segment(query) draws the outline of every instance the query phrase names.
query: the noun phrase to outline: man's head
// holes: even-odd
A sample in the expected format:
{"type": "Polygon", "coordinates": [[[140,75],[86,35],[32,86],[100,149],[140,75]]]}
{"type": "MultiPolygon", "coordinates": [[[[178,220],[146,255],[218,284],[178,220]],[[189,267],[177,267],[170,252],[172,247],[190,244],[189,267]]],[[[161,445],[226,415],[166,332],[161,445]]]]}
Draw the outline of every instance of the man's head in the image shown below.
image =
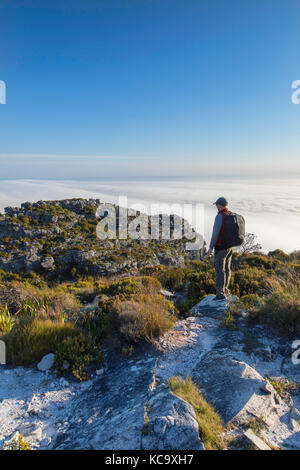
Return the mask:
{"type": "Polygon", "coordinates": [[[217,206],[218,211],[220,211],[224,209],[228,206],[228,202],[226,198],[224,197],[219,197],[213,204],[217,206]]]}

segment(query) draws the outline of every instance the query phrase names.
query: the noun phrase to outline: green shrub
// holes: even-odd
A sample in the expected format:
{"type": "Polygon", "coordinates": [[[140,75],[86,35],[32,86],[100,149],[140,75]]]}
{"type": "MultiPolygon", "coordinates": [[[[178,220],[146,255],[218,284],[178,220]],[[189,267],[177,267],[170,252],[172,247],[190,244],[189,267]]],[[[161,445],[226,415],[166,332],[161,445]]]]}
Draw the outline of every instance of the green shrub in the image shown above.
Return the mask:
{"type": "Polygon", "coordinates": [[[256,267],[243,267],[235,270],[232,277],[231,286],[234,294],[241,296],[248,294],[253,294],[257,293],[265,286],[265,282],[269,274],[263,269],[256,267]]]}
{"type": "Polygon", "coordinates": [[[160,277],[160,280],[163,286],[169,289],[174,290],[179,290],[183,288],[184,270],[181,268],[177,267],[173,267],[165,270],[160,277]]]}
{"type": "Polygon", "coordinates": [[[261,299],[257,306],[254,307],[249,310],[250,316],[253,320],[271,327],[275,331],[280,334],[290,337],[295,336],[299,336],[300,332],[300,294],[298,290],[288,292],[288,291],[281,290],[265,296],[261,299]]]}
{"type": "Polygon", "coordinates": [[[195,272],[191,272],[187,273],[185,279],[188,283],[188,304],[189,308],[191,307],[201,300],[206,295],[211,294],[215,292],[215,275],[214,271],[212,267],[207,265],[203,265],[202,269],[195,272]]]}
{"type": "Polygon", "coordinates": [[[147,276],[153,276],[158,278],[159,280],[160,276],[165,272],[166,268],[167,270],[166,266],[162,265],[157,265],[153,266],[147,266],[143,268],[142,273],[147,276]]]}
{"type": "Polygon", "coordinates": [[[275,249],[277,250],[270,251],[268,254],[269,257],[276,258],[282,261],[285,261],[289,259],[289,255],[285,253],[285,252],[279,249],[275,249]]]}
{"type": "Polygon", "coordinates": [[[102,307],[83,307],[76,313],[72,315],[72,321],[82,330],[87,333],[88,336],[99,342],[100,342],[105,338],[106,334],[108,321],[107,314],[102,307]]]}
{"type": "Polygon", "coordinates": [[[24,317],[16,321],[11,331],[3,337],[6,344],[7,358],[9,364],[18,365],[29,365],[35,362],[40,361],[43,356],[51,352],[54,353],[57,347],[66,338],[79,336],[81,334],[79,329],[74,324],[68,323],[55,323],[49,320],[42,320],[34,318],[24,317]]]}
{"type": "Polygon", "coordinates": [[[130,298],[135,295],[158,292],[161,288],[160,282],[155,278],[148,276],[138,276],[136,277],[128,277],[120,279],[116,281],[112,282],[108,289],[108,294],[113,296],[116,295],[123,298],[130,298]]]}
{"type": "Polygon", "coordinates": [[[278,377],[280,378],[272,378],[266,377],[266,379],[273,387],[280,396],[280,397],[285,399],[288,398],[290,393],[292,392],[296,392],[297,393],[299,387],[298,387],[297,383],[293,382],[286,378],[278,377]]]}
{"type": "Polygon", "coordinates": [[[23,435],[19,434],[20,435],[15,435],[11,440],[4,444],[4,448],[5,450],[14,451],[12,450],[26,451],[31,450],[29,443],[24,439],[23,435]]]}
{"type": "Polygon", "coordinates": [[[264,255],[246,254],[248,255],[244,255],[243,259],[242,264],[247,266],[260,268],[265,269],[272,269],[276,267],[281,265],[281,261],[278,258],[274,257],[269,257],[265,255],[264,255]]]}
{"type": "Polygon", "coordinates": [[[58,372],[62,373],[66,372],[64,365],[67,363],[73,375],[80,381],[88,379],[87,366],[93,359],[94,346],[92,341],[84,337],[83,333],[76,336],[64,338],[56,347],[55,352],[55,365],[58,372]]]}

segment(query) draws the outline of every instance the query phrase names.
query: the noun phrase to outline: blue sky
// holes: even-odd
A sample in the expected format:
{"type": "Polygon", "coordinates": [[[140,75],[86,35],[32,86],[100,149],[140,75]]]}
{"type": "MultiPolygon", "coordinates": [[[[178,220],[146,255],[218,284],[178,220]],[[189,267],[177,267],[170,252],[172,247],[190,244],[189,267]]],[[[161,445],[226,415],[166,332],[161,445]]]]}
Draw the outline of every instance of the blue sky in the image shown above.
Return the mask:
{"type": "Polygon", "coordinates": [[[0,79],[5,81],[7,89],[7,103],[0,106],[0,177],[5,178],[64,178],[161,175],[167,176],[246,175],[300,174],[300,147],[299,140],[300,106],[291,103],[291,82],[300,78],[300,2],[295,0],[220,0],[208,2],[197,0],[108,0],[56,1],[2,0],[0,4],[0,79]]]}

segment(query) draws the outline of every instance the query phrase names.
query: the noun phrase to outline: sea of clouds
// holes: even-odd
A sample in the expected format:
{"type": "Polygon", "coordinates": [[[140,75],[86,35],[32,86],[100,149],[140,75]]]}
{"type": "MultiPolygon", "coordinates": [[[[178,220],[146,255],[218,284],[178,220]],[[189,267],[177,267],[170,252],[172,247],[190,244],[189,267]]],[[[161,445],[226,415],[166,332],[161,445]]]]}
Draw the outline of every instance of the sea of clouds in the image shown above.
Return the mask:
{"type": "Polygon", "coordinates": [[[128,200],[128,207],[138,203],[144,204],[150,212],[150,204],[203,204],[204,210],[203,233],[205,240],[209,241],[216,210],[212,203],[220,196],[225,196],[229,201],[229,208],[234,211],[243,214],[246,220],[246,231],[257,235],[257,239],[265,251],[279,248],[287,252],[300,249],[300,180],[291,178],[286,180],[272,179],[214,179],[210,178],[188,179],[159,179],[148,179],[93,180],[26,180],[22,179],[10,180],[2,180],[0,188],[0,213],[7,206],[17,206],[26,201],[48,200],[80,197],[85,198],[99,198],[104,202],[119,203],[119,196],[126,196],[128,200]]]}

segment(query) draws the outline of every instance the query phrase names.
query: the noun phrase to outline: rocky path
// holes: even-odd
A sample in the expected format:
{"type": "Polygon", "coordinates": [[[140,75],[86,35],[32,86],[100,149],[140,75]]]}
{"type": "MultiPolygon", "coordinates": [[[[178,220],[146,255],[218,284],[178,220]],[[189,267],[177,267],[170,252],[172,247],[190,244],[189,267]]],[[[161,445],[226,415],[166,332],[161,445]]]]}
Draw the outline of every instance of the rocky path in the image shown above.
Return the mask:
{"type": "Polygon", "coordinates": [[[230,423],[230,432],[234,437],[242,434],[248,421],[256,417],[264,423],[261,433],[266,442],[276,447],[300,449],[300,367],[292,364],[290,345],[282,343],[260,327],[249,329],[242,318],[237,331],[220,328],[220,318],[227,307],[225,302],[214,303],[210,295],[194,307],[189,318],[177,322],[174,328],[163,336],[154,347],[139,350],[129,359],[110,355],[104,369],[93,376],[90,381],[79,384],[61,379],[52,371],[40,372],[34,369],[0,367],[0,446],[7,447],[9,440],[19,431],[33,448],[52,449],[203,449],[193,407],[173,394],[167,386],[167,380],[175,374],[184,378],[190,375],[197,384],[206,398],[214,405],[226,424],[230,423]],[[289,379],[290,390],[281,397],[267,380],[266,376],[274,380],[289,379]]]}

